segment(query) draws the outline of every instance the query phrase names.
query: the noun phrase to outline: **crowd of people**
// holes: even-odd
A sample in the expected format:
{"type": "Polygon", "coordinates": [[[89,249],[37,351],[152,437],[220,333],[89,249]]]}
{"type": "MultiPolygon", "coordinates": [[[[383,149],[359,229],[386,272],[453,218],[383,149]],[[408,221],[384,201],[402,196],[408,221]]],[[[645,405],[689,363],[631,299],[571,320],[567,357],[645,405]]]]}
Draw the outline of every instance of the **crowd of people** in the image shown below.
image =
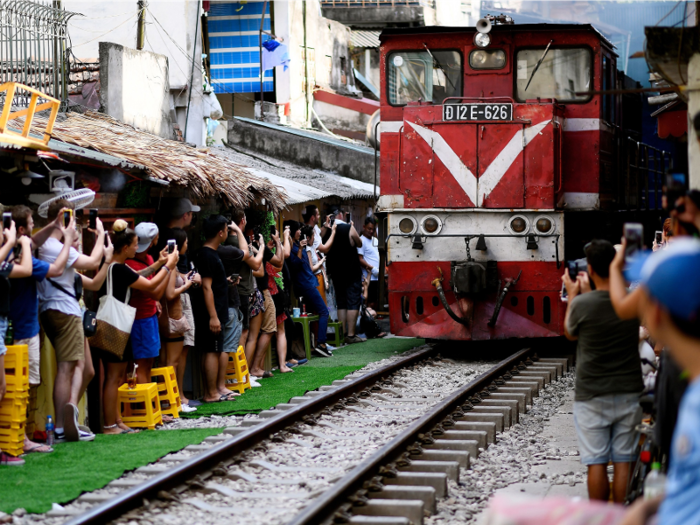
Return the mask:
{"type": "MultiPolygon", "coordinates": [[[[72,203],[58,199],[48,209],[48,224],[35,233],[31,208],[14,206],[10,228],[3,229],[3,243],[0,249],[0,401],[5,391],[4,366],[5,344],[27,345],[29,357],[29,384],[34,393],[42,381],[40,370],[41,329],[56,352],[57,371],[54,383],[55,441],[94,441],[94,433],[78,423],[78,403],[95,375],[92,353],[99,355],[104,367],[102,394],[102,432],[109,435],[135,432],[121,420],[117,389],[131,376],[138,383],[150,383],[154,363],[174,369],[184,412],[194,412],[198,404],[228,401],[241,394],[227,389],[226,376],[230,354],[243,346],[253,387],[261,387],[260,378],[272,374],[263,368],[269,345],[274,341],[281,373],[289,373],[302,360],[288,359],[288,334],[292,329],[292,290],[299,302],[300,312],[318,316],[313,338],[313,355],[332,358],[334,348],[327,343],[327,330],[331,307],[344,327],[345,343],[363,343],[356,330],[360,308],[370,300],[376,301],[376,280],[379,255],[373,239],[376,221],[368,216],[361,236],[338,209],[330,213],[320,227],[320,212],[315,205],[306,206],[302,222],[286,221],[282,233],[272,224],[250,226],[244,210],[234,210],[230,218],[215,214],[207,217],[198,226],[204,244],[191,255],[187,231],[200,208],[187,199],[178,199],[166,208],[171,215],[160,223],[142,222],[131,229],[126,221],[116,219],[109,234],[98,217],[92,230],[94,244],[89,253],[81,253],[72,203]],[[127,333],[112,332],[101,336],[92,333],[86,325],[91,318],[81,299],[85,289],[132,308],[133,320],[127,333]],[[200,402],[188,399],[183,391],[187,355],[195,347],[202,364],[203,395],[200,402]]],[[[29,429],[24,442],[25,453],[51,453],[52,446],[32,441],[29,429]]],[[[2,452],[0,465],[22,465],[23,459],[2,452]]],[[[29,404],[28,422],[34,421],[36,407],[29,404]]]]}
{"type": "Polygon", "coordinates": [[[639,395],[646,389],[641,376],[640,348],[649,342],[657,355],[658,371],[653,389],[655,458],[668,473],[665,495],[635,501],[617,523],[634,525],[656,522],[668,525],[695,523],[700,512],[700,416],[700,213],[700,191],[691,191],[671,205],[670,216],[664,223],[661,239],[654,239],[652,254],[630,252],[625,239],[616,247],[606,241],[594,240],[584,248],[589,268],[572,278],[567,270],[562,278],[568,297],[565,324],[566,337],[577,341],[577,362],[574,410],[574,419],[582,462],[588,469],[588,493],[591,500],[625,503],[633,461],[637,461],[639,436],[637,429],[643,418],[639,395]],[[613,482],[609,482],[607,468],[613,462],[613,482]]]}

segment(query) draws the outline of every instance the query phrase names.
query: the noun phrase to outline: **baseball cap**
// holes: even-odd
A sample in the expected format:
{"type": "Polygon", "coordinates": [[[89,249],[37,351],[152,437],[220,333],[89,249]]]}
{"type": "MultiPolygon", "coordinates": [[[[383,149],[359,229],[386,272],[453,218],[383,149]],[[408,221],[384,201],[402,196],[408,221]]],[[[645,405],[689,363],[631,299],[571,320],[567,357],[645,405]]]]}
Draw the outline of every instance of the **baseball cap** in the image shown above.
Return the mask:
{"type": "Polygon", "coordinates": [[[158,227],[154,223],[146,222],[141,222],[136,226],[135,231],[138,237],[138,242],[137,253],[141,253],[147,250],[159,232],[158,227]]]}
{"type": "Polygon", "coordinates": [[[683,320],[692,322],[700,319],[700,241],[692,238],[679,238],[670,244],[667,249],[658,251],[647,257],[641,267],[639,274],[640,285],[644,287],[649,295],[673,315],[683,320]]]}
{"type": "Polygon", "coordinates": [[[191,212],[198,212],[202,209],[199,206],[193,205],[189,199],[185,198],[179,198],[174,201],[171,207],[171,217],[180,217],[186,213],[191,212]]]}

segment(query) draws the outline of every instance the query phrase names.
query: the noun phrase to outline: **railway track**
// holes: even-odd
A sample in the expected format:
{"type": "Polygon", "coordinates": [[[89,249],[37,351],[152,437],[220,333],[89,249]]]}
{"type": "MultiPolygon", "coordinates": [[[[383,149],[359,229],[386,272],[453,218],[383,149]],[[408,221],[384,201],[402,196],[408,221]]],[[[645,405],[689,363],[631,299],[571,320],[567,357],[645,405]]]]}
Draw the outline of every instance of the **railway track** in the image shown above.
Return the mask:
{"type": "Polygon", "coordinates": [[[180,454],[162,459],[160,464],[139,469],[142,475],[122,484],[125,490],[113,496],[85,495],[80,500],[94,505],[68,521],[71,525],[117,521],[168,522],[168,516],[189,516],[190,522],[248,516],[265,523],[318,524],[323,522],[396,525],[418,524],[435,510],[437,499],[447,496],[448,480],[459,481],[459,471],[497,438],[498,433],[515,424],[542,387],[563,374],[568,368],[567,359],[537,359],[528,348],[516,353],[493,366],[455,363],[437,358],[437,348],[430,347],[354,378],[342,380],[261,414],[208,439],[207,443],[186,448],[192,456],[180,454]],[[441,389],[420,379],[428,364],[445,374],[459,375],[458,388],[441,389]]]}

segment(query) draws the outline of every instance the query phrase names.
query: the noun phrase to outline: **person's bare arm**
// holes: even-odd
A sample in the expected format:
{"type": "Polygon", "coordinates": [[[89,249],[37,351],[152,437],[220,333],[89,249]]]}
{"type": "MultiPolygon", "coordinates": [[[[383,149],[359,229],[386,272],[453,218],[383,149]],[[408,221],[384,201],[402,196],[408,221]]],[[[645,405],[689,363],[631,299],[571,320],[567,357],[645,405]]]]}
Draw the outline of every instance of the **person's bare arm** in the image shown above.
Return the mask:
{"type": "Polygon", "coordinates": [[[221,330],[221,325],[216,312],[215,304],[213,292],[211,288],[212,282],[212,277],[204,277],[202,280],[202,285],[206,307],[210,317],[209,328],[214,333],[219,333],[221,330]]]}
{"type": "MultiPolygon", "coordinates": [[[[68,208],[63,208],[58,212],[56,219],[48,224],[32,236],[32,244],[34,249],[41,247],[56,229],[63,229],[63,212],[68,210],[68,208]]],[[[74,222],[74,214],[71,221],[74,222]]]]}
{"type": "Polygon", "coordinates": [[[253,256],[243,233],[238,226],[238,225],[232,222],[229,226],[229,229],[235,233],[238,239],[238,245],[239,249],[243,251],[244,256],[243,257],[242,262],[247,263],[253,256]]]}
{"type": "MultiPolygon", "coordinates": [[[[259,269],[262,263],[263,258],[264,254],[264,249],[261,249],[256,252],[255,257],[250,258],[246,262],[249,267],[255,271],[259,269]]],[[[262,236],[260,236],[260,243],[263,247],[262,240],[262,236]]]]}
{"type": "Polygon", "coordinates": [[[178,297],[193,285],[193,281],[189,279],[185,276],[183,285],[179,287],[176,286],[177,272],[172,272],[166,288],[165,295],[165,299],[172,301],[178,297]]]}
{"type": "Polygon", "coordinates": [[[323,259],[320,259],[317,264],[314,265],[311,253],[307,250],[307,254],[309,261],[309,263],[314,273],[320,269],[323,265],[323,259]]]}
{"type": "Polygon", "coordinates": [[[636,288],[633,292],[627,293],[626,284],[622,271],[624,264],[626,240],[622,239],[622,248],[618,251],[609,268],[609,282],[610,288],[609,292],[611,301],[614,309],[618,317],[623,320],[635,319],[639,317],[639,304],[641,292],[641,288],[636,288]]]}
{"type": "Polygon", "coordinates": [[[370,273],[371,273],[374,268],[373,266],[366,262],[363,255],[359,255],[360,265],[366,270],[370,273]]]}
{"type": "Polygon", "coordinates": [[[354,223],[351,222],[350,227],[350,238],[352,242],[355,247],[359,247],[362,246],[362,241],[357,231],[354,227],[354,223]]]}
{"type": "Polygon", "coordinates": [[[93,249],[90,256],[83,254],[80,255],[73,265],[73,269],[84,270],[97,270],[102,259],[104,248],[104,227],[100,219],[98,217],[96,220],[97,229],[94,231],[97,235],[93,249]]]}
{"type": "Polygon", "coordinates": [[[139,271],[135,272],[144,277],[148,277],[160,270],[162,266],[166,264],[168,256],[168,247],[166,246],[159,254],[159,259],[149,266],[139,271]]]}
{"type": "Polygon", "coordinates": [[[0,262],[5,261],[12,250],[15,247],[17,238],[16,237],[16,229],[14,221],[11,221],[11,226],[3,231],[4,240],[4,244],[0,247],[0,262]]]}
{"type": "Polygon", "coordinates": [[[105,247],[104,252],[105,260],[97,274],[92,279],[80,273],[83,283],[83,288],[92,291],[99,291],[101,288],[107,275],[109,267],[111,263],[114,247],[109,237],[107,237],[108,246],[105,247]]]}
{"type": "Polygon", "coordinates": [[[22,235],[19,242],[22,247],[21,257],[18,265],[16,260],[9,276],[11,278],[22,278],[31,276],[33,271],[31,244],[31,238],[22,235]]]}
{"type": "Polygon", "coordinates": [[[284,257],[283,252],[283,248],[278,234],[270,236],[275,242],[276,249],[274,257],[269,261],[272,266],[276,267],[280,267],[283,263],[284,257]]]}
{"type": "Polygon", "coordinates": [[[322,253],[327,254],[330,250],[334,241],[336,233],[337,228],[337,224],[334,223],[332,227],[331,234],[326,243],[323,243],[318,246],[318,251],[322,253]]]}
{"type": "Polygon", "coordinates": [[[138,280],[133,283],[131,287],[137,290],[150,294],[155,294],[157,290],[167,277],[171,273],[175,270],[179,256],[177,247],[174,252],[168,256],[168,261],[165,266],[169,271],[160,271],[150,280],[142,276],[139,276],[138,280]]]}
{"type": "Polygon", "coordinates": [[[564,324],[564,334],[567,339],[571,341],[575,341],[579,338],[569,333],[568,326],[572,301],[580,292],[580,283],[578,279],[576,281],[572,281],[567,270],[564,274],[562,278],[568,294],[568,301],[564,324]]]}
{"type": "Polygon", "coordinates": [[[290,230],[288,226],[286,226],[283,234],[284,240],[284,255],[285,259],[289,258],[291,254],[291,239],[290,230]]]}
{"type": "Polygon", "coordinates": [[[259,278],[263,277],[265,274],[264,267],[265,266],[261,264],[261,266],[257,269],[259,270],[254,270],[252,273],[254,277],[259,278]]]}

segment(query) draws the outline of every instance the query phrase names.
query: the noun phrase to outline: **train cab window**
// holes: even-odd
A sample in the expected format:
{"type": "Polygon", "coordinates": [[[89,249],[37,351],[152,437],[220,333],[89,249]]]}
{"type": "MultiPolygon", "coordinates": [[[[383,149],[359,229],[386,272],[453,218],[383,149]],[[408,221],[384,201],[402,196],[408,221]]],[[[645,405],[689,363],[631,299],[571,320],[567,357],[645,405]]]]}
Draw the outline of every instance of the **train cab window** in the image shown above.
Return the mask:
{"type": "Polygon", "coordinates": [[[400,106],[417,101],[429,101],[435,104],[441,104],[446,97],[462,96],[462,73],[463,69],[461,53],[455,51],[435,50],[425,51],[396,52],[389,55],[387,59],[387,72],[388,100],[391,105],[400,106]]]}
{"type": "Polygon", "coordinates": [[[505,67],[506,63],[506,55],[504,50],[498,49],[476,49],[471,52],[469,56],[469,63],[471,68],[476,70],[485,69],[501,69],[505,67]]]}
{"type": "MultiPolygon", "coordinates": [[[[602,65],[603,69],[602,76],[602,85],[603,91],[606,91],[615,89],[615,76],[616,72],[612,61],[609,57],[603,56],[602,65]]],[[[602,97],[602,112],[603,120],[609,123],[613,123],[615,119],[614,95],[610,94],[604,94],[602,97]]]]}
{"type": "Polygon", "coordinates": [[[592,90],[592,60],[591,51],[587,48],[550,48],[545,55],[545,47],[535,49],[523,49],[518,51],[516,57],[516,99],[520,101],[539,98],[556,99],[560,102],[587,102],[591,96],[582,95],[578,96],[574,93],[592,90]],[[544,58],[536,71],[536,65],[544,54],[544,58]]]}

